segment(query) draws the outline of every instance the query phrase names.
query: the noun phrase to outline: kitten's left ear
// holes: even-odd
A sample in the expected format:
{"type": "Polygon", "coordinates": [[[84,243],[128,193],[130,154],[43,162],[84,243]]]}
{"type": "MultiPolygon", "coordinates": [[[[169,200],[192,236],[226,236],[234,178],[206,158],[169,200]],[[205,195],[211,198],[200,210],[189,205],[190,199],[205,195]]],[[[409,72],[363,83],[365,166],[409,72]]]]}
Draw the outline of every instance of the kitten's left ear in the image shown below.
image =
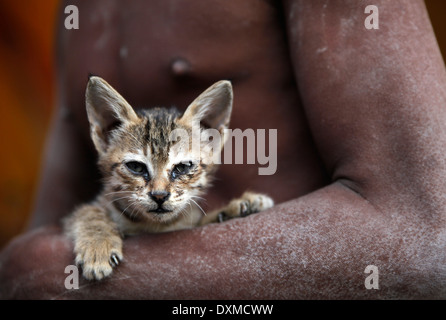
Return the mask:
{"type": "Polygon", "coordinates": [[[214,84],[206,90],[190,104],[181,119],[183,121],[191,123],[194,121],[199,121],[208,127],[216,129],[221,132],[226,128],[228,128],[232,110],[233,96],[232,84],[228,81],[224,80],[214,84]]]}
{"type": "Polygon", "coordinates": [[[123,97],[104,80],[102,78],[95,76],[91,76],[88,82],[86,92],[86,106],[92,139],[98,152],[105,152],[108,146],[111,130],[117,126],[127,122],[134,122],[138,120],[138,117],[133,109],[123,97]]]}

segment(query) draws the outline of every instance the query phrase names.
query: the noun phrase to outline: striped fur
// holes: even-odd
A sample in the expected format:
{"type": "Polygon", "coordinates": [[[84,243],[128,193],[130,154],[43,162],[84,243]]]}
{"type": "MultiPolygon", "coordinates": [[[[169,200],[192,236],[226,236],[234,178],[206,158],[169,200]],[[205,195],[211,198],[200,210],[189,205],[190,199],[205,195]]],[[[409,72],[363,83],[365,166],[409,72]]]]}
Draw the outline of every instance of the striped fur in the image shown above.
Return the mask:
{"type": "Polygon", "coordinates": [[[65,232],[73,239],[77,265],[82,265],[84,278],[99,280],[111,274],[112,268],[117,266],[123,258],[122,249],[122,236],[144,232],[160,232],[192,227],[218,221],[224,215],[225,219],[260,211],[273,205],[272,200],[264,195],[246,193],[239,199],[231,201],[227,207],[213,212],[204,217],[197,200],[209,184],[216,167],[212,159],[219,156],[224,139],[213,149],[214,154],[199,151],[208,150],[207,133],[202,128],[211,128],[220,135],[228,126],[232,108],[232,87],[228,81],[219,81],[201,94],[182,114],[176,109],[155,108],[142,110],[135,112],[125,99],[106,82],[98,77],[90,77],[86,93],[86,104],[92,139],[99,156],[98,164],[103,176],[103,190],[92,203],[80,206],[64,222],[65,232]],[[200,149],[194,148],[193,138],[198,138],[200,149]]]}

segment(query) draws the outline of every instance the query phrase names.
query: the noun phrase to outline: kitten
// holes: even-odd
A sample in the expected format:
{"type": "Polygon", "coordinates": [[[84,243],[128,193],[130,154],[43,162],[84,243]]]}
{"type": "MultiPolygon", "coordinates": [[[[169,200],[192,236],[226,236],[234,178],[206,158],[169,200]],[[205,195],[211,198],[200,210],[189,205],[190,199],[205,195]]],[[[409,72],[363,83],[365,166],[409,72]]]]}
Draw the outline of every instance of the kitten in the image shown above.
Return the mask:
{"type": "Polygon", "coordinates": [[[205,214],[196,201],[210,182],[211,177],[217,167],[209,157],[219,157],[224,141],[224,130],[228,128],[232,107],[232,85],[227,81],[217,82],[200,95],[182,115],[177,109],[154,108],[136,111],[107,82],[97,76],[90,76],[86,91],[86,107],[93,142],[98,153],[98,164],[103,176],[103,190],[92,203],[82,205],[63,221],[66,233],[74,242],[75,263],[82,266],[84,278],[99,280],[110,275],[123,258],[122,247],[123,236],[147,232],[161,232],[193,227],[241,216],[261,211],[273,206],[273,200],[267,196],[246,191],[241,198],[233,200],[224,208],[205,214]],[[207,131],[211,129],[223,135],[215,153],[197,152],[191,147],[192,139],[172,139],[173,134],[177,131],[193,135],[194,125],[198,125],[201,151],[209,147],[207,131]]]}

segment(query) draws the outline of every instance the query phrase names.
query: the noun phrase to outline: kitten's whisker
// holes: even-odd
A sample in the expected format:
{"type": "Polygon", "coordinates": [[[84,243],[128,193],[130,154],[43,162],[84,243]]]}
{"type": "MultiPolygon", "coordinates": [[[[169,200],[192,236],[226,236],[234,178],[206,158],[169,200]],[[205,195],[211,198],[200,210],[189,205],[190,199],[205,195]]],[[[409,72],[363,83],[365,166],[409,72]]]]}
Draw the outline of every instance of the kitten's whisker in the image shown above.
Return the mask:
{"type": "Polygon", "coordinates": [[[116,191],[114,192],[110,192],[103,195],[106,196],[113,195],[115,194],[126,193],[130,193],[133,191],[116,191]]]}
{"type": "MultiPolygon", "coordinates": [[[[192,205],[190,201],[188,201],[187,204],[189,205],[190,209],[191,212],[192,210],[192,205]]],[[[184,209],[183,208],[183,210],[184,210],[184,209]]]]}
{"type": "Polygon", "coordinates": [[[198,203],[194,200],[191,198],[190,201],[191,201],[202,211],[205,216],[207,215],[205,211],[204,211],[200,205],[198,205],[198,203]]]}
{"type": "Polygon", "coordinates": [[[123,199],[133,199],[133,197],[131,196],[122,196],[124,197],[114,198],[114,199],[109,202],[112,202],[117,201],[123,199]]]}
{"type": "Polygon", "coordinates": [[[191,217],[190,222],[191,226],[193,225],[192,220],[192,205],[190,201],[188,201],[187,204],[188,204],[190,209],[189,210],[189,211],[186,211],[186,206],[185,208],[184,206],[183,210],[182,208],[180,212],[182,213],[184,217],[187,217],[187,214],[184,214],[183,211],[185,211],[190,214],[190,219],[191,217]]]}
{"type": "Polygon", "coordinates": [[[205,197],[197,196],[189,196],[192,198],[196,198],[205,202],[206,202],[207,199],[203,198],[205,197]]]}
{"type": "Polygon", "coordinates": [[[134,201],[130,203],[121,213],[121,215],[124,215],[124,212],[132,205],[136,204],[136,201],[134,201]]]}
{"type": "Polygon", "coordinates": [[[189,206],[190,206],[190,210],[187,210],[186,207],[182,208],[179,212],[185,219],[186,217],[187,219],[188,213],[191,219],[190,220],[190,224],[192,228],[193,226],[192,215],[191,213],[192,207],[190,202],[188,202],[189,206]]]}
{"type": "MultiPolygon", "coordinates": [[[[201,201],[205,202],[208,200],[200,196],[191,196],[189,197],[193,199],[195,198],[199,199],[201,201]]],[[[199,206],[202,210],[203,211],[204,211],[198,204],[196,201],[194,201],[197,206],[199,206]]]]}
{"type": "Polygon", "coordinates": [[[134,199],[130,196],[127,196],[123,197],[117,198],[107,202],[106,205],[109,205],[116,201],[118,201],[124,199],[128,199],[132,200],[134,199]]]}
{"type": "MultiPolygon", "coordinates": [[[[133,217],[133,214],[137,208],[137,206],[134,206],[134,207],[131,213],[130,212],[130,217],[134,218],[133,217]]],[[[136,200],[135,199],[134,204],[137,204],[136,200]]]]}

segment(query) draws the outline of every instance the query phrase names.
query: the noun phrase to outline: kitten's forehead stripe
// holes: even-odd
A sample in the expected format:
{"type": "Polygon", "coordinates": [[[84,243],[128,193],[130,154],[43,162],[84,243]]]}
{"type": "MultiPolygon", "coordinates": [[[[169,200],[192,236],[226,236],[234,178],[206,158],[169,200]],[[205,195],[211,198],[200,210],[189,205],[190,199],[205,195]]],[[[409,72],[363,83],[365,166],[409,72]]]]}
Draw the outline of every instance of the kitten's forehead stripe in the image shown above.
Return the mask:
{"type": "Polygon", "coordinates": [[[180,117],[181,113],[175,108],[168,109],[162,108],[152,108],[152,109],[139,110],[139,115],[145,118],[144,132],[141,138],[147,143],[152,156],[158,161],[167,161],[169,150],[171,145],[170,136],[172,131],[177,127],[176,120],[180,117]]]}

